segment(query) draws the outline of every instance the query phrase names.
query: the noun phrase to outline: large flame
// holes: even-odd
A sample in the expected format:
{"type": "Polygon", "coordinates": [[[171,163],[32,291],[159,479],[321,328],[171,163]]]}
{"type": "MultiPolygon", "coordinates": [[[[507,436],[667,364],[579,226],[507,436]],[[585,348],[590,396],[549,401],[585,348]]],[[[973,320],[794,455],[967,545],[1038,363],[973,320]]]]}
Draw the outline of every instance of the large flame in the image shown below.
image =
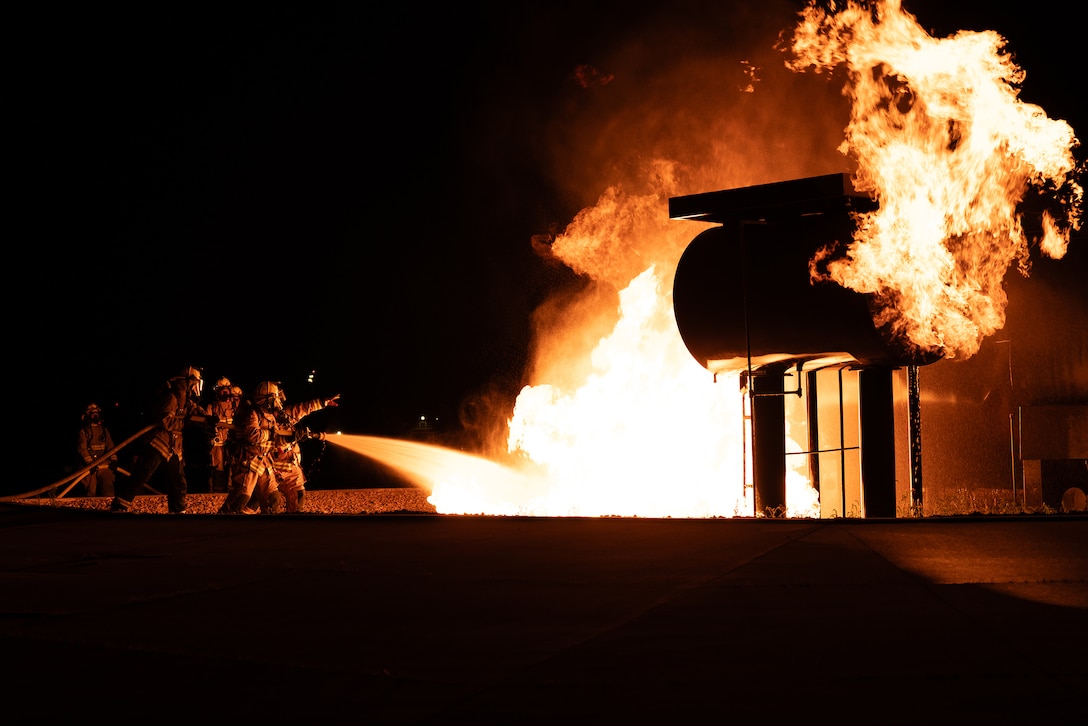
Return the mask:
{"type": "Polygon", "coordinates": [[[838,14],[810,4],[792,40],[792,68],[822,71],[845,65],[849,75],[846,91],[854,100],[842,151],[857,160],[856,187],[874,192],[880,203],[878,211],[860,216],[857,233],[846,258],[830,265],[829,275],[844,286],[877,296],[884,306],[879,320],[923,350],[966,358],[977,352],[982,340],[1004,326],[1006,297],[1001,283],[1014,260],[1027,274],[1030,247],[1017,206],[1030,186],[1063,190],[1066,202],[1062,219],[1043,211],[1035,241],[1044,253],[1056,258],[1063,256],[1071,229],[1078,229],[1083,190],[1073,181],[1075,137],[1068,123],[1049,119],[1041,108],[1018,100],[1018,88],[1025,75],[1004,50],[1005,40],[994,32],[960,32],[941,40],[929,36],[897,0],[884,0],[865,6],[850,1],[838,14]]]}
{"type": "MultiPolygon", "coordinates": [[[[638,273],[615,295],[614,324],[582,358],[569,355],[571,336],[580,337],[583,327],[599,326],[600,310],[583,311],[572,323],[564,314],[565,330],[549,325],[550,338],[540,342],[538,368],[564,382],[526,386],[519,395],[509,426],[508,450],[523,464],[515,475],[529,482],[522,497],[512,495],[512,485],[494,486],[495,498],[481,497],[481,487],[466,487],[446,478],[435,481],[430,499],[439,512],[565,516],[728,517],[753,515],[745,394],[740,385],[739,371],[711,376],[689,354],[678,332],[671,301],[672,272],[692,232],[692,224],[676,225],[666,217],[669,174],[653,173],[655,192],[631,196],[614,187],[606,191],[596,206],[582,212],[551,247],[572,269],[607,283],[623,281],[625,271],[638,273]],[[638,271],[637,266],[652,257],[649,267],[638,271]],[[624,243],[633,238],[643,242],[637,246],[624,243]]],[[[805,472],[793,471],[787,480],[787,516],[819,516],[819,501],[805,472]]]]}
{"type": "MultiPolygon", "coordinates": [[[[683,193],[674,161],[644,163],[642,177],[629,185],[613,184],[547,246],[549,254],[588,281],[582,301],[546,304],[537,313],[533,364],[508,422],[506,450],[532,482],[519,497],[506,485],[493,497],[448,475],[434,482],[431,500],[439,512],[565,516],[727,517],[753,514],[745,394],[735,373],[708,374],[686,351],[672,315],[672,276],[686,243],[699,231],[697,223],[668,220],[667,197],[683,193]]],[[[851,3],[839,15],[809,7],[795,31],[793,70],[848,65],[854,106],[842,149],[856,158],[858,186],[878,193],[880,211],[862,218],[847,261],[831,267],[831,274],[843,285],[875,294],[886,303],[884,319],[920,347],[966,357],[1004,323],[1002,277],[1013,260],[1026,264],[1028,245],[1016,205],[1029,185],[1065,186],[1071,206],[1067,218],[1045,218],[1039,244],[1050,254],[1060,255],[1082,194],[1070,179],[1074,138],[1067,125],[1047,119],[1042,110],[1016,101],[1019,71],[1001,51],[1003,40],[991,33],[962,33],[945,40],[930,39],[896,2],[886,2],[873,14],[851,3]]],[[[690,145],[726,151],[727,156],[705,153],[705,169],[688,169],[688,179],[716,180],[717,188],[769,181],[736,160],[745,148],[758,165],[758,154],[782,142],[759,143],[759,114],[750,112],[747,144],[691,138],[690,145]]],[[[820,516],[820,503],[803,467],[793,467],[787,477],[787,516],[820,516]]],[[[788,175],[815,141],[798,137],[796,149],[783,148],[775,169],[788,175]]],[[[779,117],[798,117],[807,111],[778,104],[779,117]]],[[[784,128],[803,129],[819,126],[810,119],[784,128]]],[[[787,440],[787,451],[800,451],[800,445],[787,440]]],[[[749,84],[738,95],[758,95],[749,84]]]]}

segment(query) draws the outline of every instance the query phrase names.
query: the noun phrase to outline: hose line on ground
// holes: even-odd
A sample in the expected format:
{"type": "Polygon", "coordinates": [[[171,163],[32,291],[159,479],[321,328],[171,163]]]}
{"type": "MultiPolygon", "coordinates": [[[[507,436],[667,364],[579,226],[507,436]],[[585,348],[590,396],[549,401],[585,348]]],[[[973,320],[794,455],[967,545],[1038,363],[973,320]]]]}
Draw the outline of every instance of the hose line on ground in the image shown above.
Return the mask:
{"type": "Polygon", "coordinates": [[[0,497],[0,502],[11,501],[27,498],[34,497],[45,492],[62,486],[72,481],[72,484],[63,492],[66,493],[88,473],[94,469],[101,466],[101,460],[107,459],[138,438],[155,428],[156,424],[151,424],[132,435],[94,461],[72,474],[65,477],[54,483],[38,489],[20,494],[0,497]]]}

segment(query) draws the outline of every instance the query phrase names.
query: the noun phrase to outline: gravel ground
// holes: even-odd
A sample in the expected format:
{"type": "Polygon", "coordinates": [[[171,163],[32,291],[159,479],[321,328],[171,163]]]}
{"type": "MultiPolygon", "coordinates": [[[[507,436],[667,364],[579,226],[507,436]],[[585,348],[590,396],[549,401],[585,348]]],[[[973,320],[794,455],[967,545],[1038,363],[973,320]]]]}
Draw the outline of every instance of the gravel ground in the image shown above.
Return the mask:
{"type": "MultiPolygon", "coordinates": [[[[436,508],[427,501],[428,492],[422,488],[393,488],[341,490],[307,490],[301,514],[367,515],[393,513],[436,513],[436,508]]],[[[32,505],[72,507],[86,509],[109,510],[111,497],[65,497],[57,499],[28,498],[16,501],[32,505]]],[[[226,495],[200,493],[187,495],[187,507],[190,514],[216,514],[226,495]]],[[[141,495],[136,498],[136,511],[140,513],[167,514],[166,496],[162,495],[141,495]]]]}

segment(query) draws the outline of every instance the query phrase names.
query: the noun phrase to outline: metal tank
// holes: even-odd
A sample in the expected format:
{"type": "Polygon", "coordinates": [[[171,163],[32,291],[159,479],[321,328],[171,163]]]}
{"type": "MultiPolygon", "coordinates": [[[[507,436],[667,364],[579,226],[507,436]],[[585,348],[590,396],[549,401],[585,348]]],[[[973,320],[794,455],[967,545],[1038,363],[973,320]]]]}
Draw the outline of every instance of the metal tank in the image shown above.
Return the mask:
{"type": "MultiPolygon", "coordinates": [[[[717,223],[697,235],[682,254],[674,275],[673,300],[675,319],[686,348],[700,364],[715,374],[740,371],[751,400],[753,472],[756,512],[785,509],[784,396],[802,395],[801,374],[834,367],[860,371],[858,378],[861,477],[867,516],[895,516],[895,444],[891,371],[933,363],[940,356],[918,350],[876,325],[872,313],[876,300],[831,281],[812,281],[811,267],[843,256],[855,230],[854,213],[876,210],[878,203],[872,197],[855,191],[847,174],[833,174],[669,199],[669,215],[674,219],[717,223]]],[[[921,499],[920,464],[912,465],[912,498],[921,499]]],[[[915,447],[921,436],[912,430],[909,439],[915,447]]],[[[820,423],[814,419],[807,422],[813,432],[820,423]]],[[[920,461],[915,450],[911,462],[920,461]]]]}
{"type": "Polygon", "coordinates": [[[698,362],[711,370],[760,367],[764,364],[829,359],[869,366],[901,366],[931,363],[936,358],[915,350],[874,325],[871,308],[873,299],[830,281],[811,282],[810,265],[821,248],[833,248],[824,262],[843,256],[854,231],[853,212],[876,209],[875,200],[853,191],[848,176],[833,175],[669,199],[670,217],[720,223],[696,236],[683,253],[675,272],[673,299],[676,321],[684,343],[698,362]]]}

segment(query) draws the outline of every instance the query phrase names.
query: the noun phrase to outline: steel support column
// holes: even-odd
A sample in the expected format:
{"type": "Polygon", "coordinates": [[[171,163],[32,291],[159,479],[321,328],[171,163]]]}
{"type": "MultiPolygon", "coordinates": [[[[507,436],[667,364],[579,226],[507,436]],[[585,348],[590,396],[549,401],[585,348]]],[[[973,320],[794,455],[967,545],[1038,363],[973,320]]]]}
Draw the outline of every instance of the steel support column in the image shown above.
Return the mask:
{"type": "Polygon", "coordinates": [[[861,474],[865,517],[895,517],[896,507],[894,432],[894,412],[892,378],[892,369],[883,367],[859,370],[859,399],[861,474]]]}
{"type": "Polygon", "coordinates": [[[784,376],[785,370],[776,367],[760,371],[750,379],[752,402],[752,442],[755,515],[776,516],[786,516],[786,490],[784,376]]]}

